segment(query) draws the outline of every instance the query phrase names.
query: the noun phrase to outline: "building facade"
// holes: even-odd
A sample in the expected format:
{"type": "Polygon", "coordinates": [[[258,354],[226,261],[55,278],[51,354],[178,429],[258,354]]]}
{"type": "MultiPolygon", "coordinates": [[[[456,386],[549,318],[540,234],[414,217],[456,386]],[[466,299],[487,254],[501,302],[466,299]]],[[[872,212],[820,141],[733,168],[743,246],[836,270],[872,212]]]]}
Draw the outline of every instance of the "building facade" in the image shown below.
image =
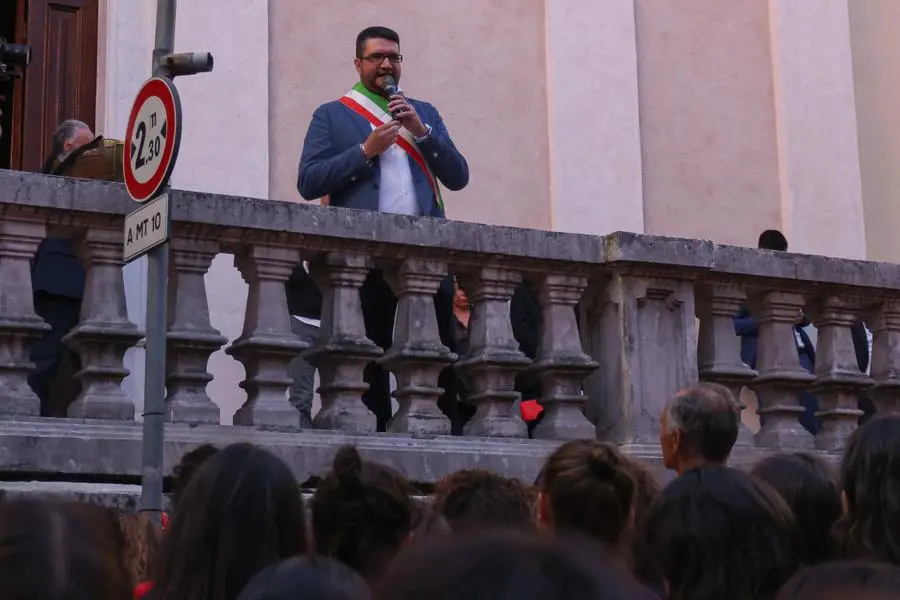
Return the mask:
{"type": "MultiPolygon", "coordinates": [[[[900,190],[900,130],[890,116],[900,97],[900,44],[893,33],[900,25],[900,7],[895,0],[744,0],[735,3],[712,0],[456,0],[440,3],[423,0],[338,0],[305,4],[294,0],[183,0],[178,7],[175,51],[210,51],[215,57],[214,72],[178,80],[185,121],[180,157],[172,182],[174,187],[297,202],[297,165],[307,122],[317,105],[341,96],[354,82],[353,45],[358,30],[377,23],[399,31],[405,58],[402,84],[409,94],[435,103],[471,168],[471,184],[463,191],[446,195],[448,217],[459,220],[593,234],[623,231],[706,239],[726,244],[753,245],[761,229],[781,228],[796,252],[900,262],[900,204],[893,199],[900,190]]],[[[14,168],[36,169],[56,122],[75,115],[109,138],[122,138],[134,93],[149,74],[155,23],[156,0],[14,0],[5,36],[36,45],[34,61],[5,108],[5,154],[14,168]]],[[[239,335],[247,290],[229,255],[219,255],[207,276],[212,324],[231,339],[239,335]]],[[[221,351],[211,359],[210,394],[222,408],[224,422],[244,400],[233,393],[243,368],[221,351]]],[[[140,261],[125,270],[130,314],[142,326],[146,275],[140,261]]],[[[140,398],[141,350],[133,350],[133,393],[140,398]]]]}

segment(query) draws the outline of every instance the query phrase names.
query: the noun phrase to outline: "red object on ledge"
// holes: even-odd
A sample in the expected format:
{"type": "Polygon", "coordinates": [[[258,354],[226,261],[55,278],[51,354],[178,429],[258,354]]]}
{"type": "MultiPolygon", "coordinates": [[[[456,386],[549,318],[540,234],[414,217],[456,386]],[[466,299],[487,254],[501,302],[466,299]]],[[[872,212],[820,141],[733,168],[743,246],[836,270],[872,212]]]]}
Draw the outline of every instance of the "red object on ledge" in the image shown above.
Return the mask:
{"type": "Polygon", "coordinates": [[[535,400],[525,400],[520,403],[520,410],[522,418],[527,422],[536,420],[544,410],[542,406],[535,400]]]}

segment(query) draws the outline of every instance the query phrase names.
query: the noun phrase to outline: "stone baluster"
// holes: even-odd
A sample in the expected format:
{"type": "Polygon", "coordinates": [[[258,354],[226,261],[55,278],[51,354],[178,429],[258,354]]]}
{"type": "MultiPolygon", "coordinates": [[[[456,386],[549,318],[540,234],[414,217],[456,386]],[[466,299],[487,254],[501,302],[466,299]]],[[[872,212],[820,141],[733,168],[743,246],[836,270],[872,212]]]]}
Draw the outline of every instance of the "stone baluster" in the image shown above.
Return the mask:
{"type": "MultiPolygon", "coordinates": [[[[722,385],[730,389],[735,397],[742,412],[746,407],[740,400],[741,390],[751,382],[758,374],[742,361],[741,354],[741,339],[735,332],[733,318],[740,310],[746,299],[746,295],[742,287],[737,285],[712,283],[697,286],[696,315],[700,319],[698,343],[698,372],[701,380],[722,385]]],[[[748,445],[753,443],[753,433],[742,423],[737,443],[748,445]]]]}
{"type": "Polygon", "coordinates": [[[130,421],[134,420],[135,408],[133,402],[122,390],[121,383],[130,372],[123,366],[125,352],[142,339],[144,334],[128,319],[122,270],[123,266],[123,239],[121,230],[92,228],[87,230],[80,244],[82,255],[86,263],[87,274],[79,324],[63,338],[65,342],[78,353],[82,368],[77,374],[82,384],[82,391],[68,409],[68,417],[130,421]]]}
{"type": "Polygon", "coordinates": [[[527,428],[516,405],[519,395],[514,389],[516,374],[532,363],[519,349],[519,345],[514,337],[509,317],[509,303],[520,279],[519,274],[513,271],[488,266],[462,278],[461,284],[472,305],[470,321],[470,347],[468,355],[462,357],[456,366],[463,371],[470,387],[469,401],[477,406],[476,412],[464,429],[465,436],[510,438],[527,437],[527,428]]]}
{"type": "Polygon", "coordinates": [[[900,300],[888,299],[874,313],[874,317],[868,324],[873,334],[873,340],[870,373],[876,384],[869,391],[879,413],[900,411],[900,300]]]}
{"type": "Polygon", "coordinates": [[[804,411],[798,400],[798,393],[815,381],[815,376],[807,372],[801,365],[798,354],[794,326],[798,315],[806,304],[802,294],[778,291],[760,293],[752,297],[751,309],[757,321],[757,368],[759,375],[750,387],[756,391],[759,400],[760,430],[755,437],[757,445],[770,448],[797,449],[808,449],[813,447],[813,438],[801,425],[798,419],[804,411]]]}
{"type": "Polygon", "coordinates": [[[356,254],[327,253],[310,262],[310,272],[323,294],[321,327],[317,343],[306,354],[306,360],[319,370],[321,409],[313,420],[314,427],[357,433],[374,433],[377,428],[376,416],[362,403],[362,394],[369,388],[363,377],[365,367],[384,353],[380,348],[367,338],[360,297],[360,289],[372,267],[372,263],[368,256],[356,254]]]}
{"type": "Polygon", "coordinates": [[[815,439],[815,446],[822,450],[837,451],[842,450],[846,440],[856,427],[859,418],[863,413],[857,408],[860,391],[872,385],[872,380],[859,370],[850,328],[858,318],[856,307],[838,297],[833,296],[822,299],[812,317],[818,333],[818,340],[816,352],[815,373],[817,378],[810,391],[818,396],[820,410],[817,414],[821,422],[821,428],[815,439]]]}
{"type": "Polygon", "coordinates": [[[388,280],[398,300],[392,348],[379,361],[394,373],[397,382],[395,394],[400,408],[388,424],[388,432],[440,435],[450,434],[451,423],[436,404],[443,391],[437,384],[439,375],[445,367],[455,360],[456,356],[441,342],[435,310],[434,297],[447,273],[446,264],[437,261],[406,259],[395,269],[388,273],[388,280]]]}
{"type": "Polygon", "coordinates": [[[40,242],[45,236],[45,227],[43,223],[13,221],[0,218],[0,415],[27,416],[36,416],[40,414],[40,401],[28,384],[27,377],[35,365],[29,360],[30,347],[50,326],[35,314],[32,291],[30,263],[40,242]]]}
{"type": "Polygon", "coordinates": [[[598,438],[624,444],[643,444],[657,451],[659,442],[660,416],[665,405],[676,392],[697,382],[697,340],[693,281],[657,278],[652,274],[616,273],[606,281],[593,287],[585,324],[589,352],[600,364],[600,368],[584,381],[588,397],[587,417],[595,423],[598,438]]]}
{"type": "Polygon", "coordinates": [[[571,440],[594,438],[596,434],[594,425],[584,416],[586,397],[582,392],[582,384],[585,378],[597,369],[599,364],[584,353],[576,319],[575,308],[587,283],[586,278],[580,276],[560,275],[546,275],[538,285],[538,297],[542,312],[541,337],[537,357],[532,368],[539,376],[541,383],[541,403],[546,412],[541,422],[534,430],[534,437],[544,439],[571,440]]]}
{"type": "Polygon", "coordinates": [[[220,408],[207,396],[206,387],[213,378],[208,371],[208,362],[211,355],[226,343],[227,339],[211,325],[204,277],[218,251],[218,243],[211,240],[202,240],[174,237],[170,245],[170,260],[171,266],[169,283],[166,382],[166,420],[170,422],[196,424],[218,424],[220,420],[220,408]]]}
{"type": "Polygon", "coordinates": [[[300,260],[300,252],[292,248],[255,245],[242,249],[236,257],[236,264],[249,288],[243,330],[241,335],[225,352],[243,364],[247,376],[239,386],[247,392],[247,401],[234,415],[234,424],[244,426],[262,426],[289,429],[299,429],[299,414],[286,398],[287,390],[292,381],[288,373],[288,365],[296,354],[306,349],[308,345],[292,333],[285,289],[284,285],[294,267],[300,260]]]}

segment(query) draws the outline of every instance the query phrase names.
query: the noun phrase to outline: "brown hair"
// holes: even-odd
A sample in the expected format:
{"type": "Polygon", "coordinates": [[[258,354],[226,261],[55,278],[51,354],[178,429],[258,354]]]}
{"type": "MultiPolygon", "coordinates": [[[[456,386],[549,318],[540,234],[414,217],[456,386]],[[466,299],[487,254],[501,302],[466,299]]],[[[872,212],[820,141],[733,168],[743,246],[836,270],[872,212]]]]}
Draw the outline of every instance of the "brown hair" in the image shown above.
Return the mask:
{"type": "Polygon", "coordinates": [[[93,505],[29,500],[0,502],[0,589],[5,600],[131,600],[132,588],[121,557],[123,543],[120,531],[112,514],[93,505]]]}
{"type": "Polygon", "coordinates": [[[124,546],[123,558],[133,585],[150,580],[150,569],[154,564],[158,555],[161,541],[161,528],[152,521],[149,514],[144,512],[122,516],[119,521],[123,536],[124,546]]]}
{"type": "Polygon", "coordinates": [[[628,522],[635,495],[635,482],[618,449],[613,445],[595,440],[571,441],[561,446],[548,459],[541,475],[541,490],[548,498],[555,528],[585,533],[612,546],[618,544],[628,522]]]}
{"type": "Polygon", "coordinates": [[[509,478],[484,470],[460,470],[442,479],[436,486],[433,500],[435,509],[445,518],[455,531],[469,526],[479,528],[486,525],[499,526],[532,526],[532,503],[528,488],[518,480],[509,478]]]}
{"type": "Polygon", "coordinates": [[[344,446],[337,451],[331,472],[318,485],[311,502],[312,525],[317,551],[326,556],[335,558],[351,567],[371,581],[380,577],[381,572],[399,550],[415,525],[416,509],[412,498],[413,488],[402,475],[389,467],[363,460],[353,446],[344,446]]]}

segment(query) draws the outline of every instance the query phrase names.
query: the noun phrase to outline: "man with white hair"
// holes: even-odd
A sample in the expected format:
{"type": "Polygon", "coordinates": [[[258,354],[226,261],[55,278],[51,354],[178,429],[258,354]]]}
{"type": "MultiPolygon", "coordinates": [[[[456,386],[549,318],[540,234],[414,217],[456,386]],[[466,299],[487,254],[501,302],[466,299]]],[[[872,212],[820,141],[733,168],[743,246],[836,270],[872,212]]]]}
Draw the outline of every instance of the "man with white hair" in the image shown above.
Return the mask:
{"type": "Polygon", "coordinates": [[[722,465],[726,463],[738,436],[740,424],[740,409],[732,392],[720,384],[700,383],[676,393],[663,410],[660,419],[660,441],[665,467],[675,471],[680,475],[687,471],[700,467],[722,465]]]}
{"type": "MultiPolygon", "coordinates": [[[[43,334],[31,348],[30,357],[36,368],[28,377],[29,384],[41,401],[41,414],[45,416],[65,416],[67,403],[77,391],[78,383],[74,380],[72,386],[65,386],[69,393],[57,403],[51,399],[52,391],[62,364],[68,359],[72,371],[80,370],[80,362],[77,355],[64,344],[63,338],[79,321],[86,274],[70,239],[48,237],[41,243],[36,252],[32,268],[32,283],[35,311],[52,328],[43,334]]],[[[52,149],[43,169],[45,173],[54,172],[72,152],[94,141],[95,137],[89,126],[81,121],[69,119],[59,125],[52,139],[52,149]]]]}
{"type": "Polygon", "coordinates": [[[83,122],[75,119],[69,119],[62,122],[57,128],[53,136],[51,151],[44,165],[43,172],[49,174],[53,173],[55,167],[61,164],[73,151],[95,140],[95,136],[90,127],[83,122]]]}

